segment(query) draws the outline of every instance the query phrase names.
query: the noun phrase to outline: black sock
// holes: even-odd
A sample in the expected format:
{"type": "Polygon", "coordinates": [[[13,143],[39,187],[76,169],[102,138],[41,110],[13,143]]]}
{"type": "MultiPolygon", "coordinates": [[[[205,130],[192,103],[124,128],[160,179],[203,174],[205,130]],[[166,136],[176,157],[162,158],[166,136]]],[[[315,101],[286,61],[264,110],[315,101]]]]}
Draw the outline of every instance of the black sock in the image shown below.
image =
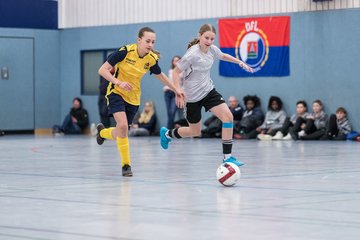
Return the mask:
{"type": "Polygon", "coordinates": [[[231,154],[232,150],[232,146],[233,140],[231,139],[227,140],[223,140],[222,142],[223,148],[223,154],[231,154]]]}
{"type": "Polygon", "coordinates": [[[168,133],[171,138],[176,138],[178,139],[183,138],[179,135],[178,131],[178,128],[174,129],[169,130],[169,133],[168,133]]]}

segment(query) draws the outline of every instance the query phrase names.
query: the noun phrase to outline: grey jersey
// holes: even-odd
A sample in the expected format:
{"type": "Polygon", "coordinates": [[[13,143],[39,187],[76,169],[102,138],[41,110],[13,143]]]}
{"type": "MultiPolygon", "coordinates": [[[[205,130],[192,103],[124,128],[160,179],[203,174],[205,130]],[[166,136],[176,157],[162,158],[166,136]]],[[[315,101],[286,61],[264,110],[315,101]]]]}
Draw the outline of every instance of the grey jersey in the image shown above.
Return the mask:
{"type": "Polygon", "coordinates": [[[198,43],[188,49],[184,56],[181,58],[177,64],[177,67],[182,71],[184,71],[184,75],[183,88],[186,98],[186,102],[196,102],[202,100],[214,87],[213,82],[210,76],[210,70],[213,64],[215,58],[222,60],[223,54],[219,48],[213,45],[211,45],[207,53],[202,52],[198,43]]]}

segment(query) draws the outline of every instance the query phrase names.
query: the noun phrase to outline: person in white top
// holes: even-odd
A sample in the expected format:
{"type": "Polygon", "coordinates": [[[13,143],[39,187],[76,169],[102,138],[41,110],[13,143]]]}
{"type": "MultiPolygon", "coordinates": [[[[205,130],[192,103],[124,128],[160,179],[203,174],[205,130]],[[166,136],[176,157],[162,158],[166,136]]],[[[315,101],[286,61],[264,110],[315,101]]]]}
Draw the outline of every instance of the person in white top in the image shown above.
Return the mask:
{"type": "MultiPolygon", "coordinates": [[[[164,93],[164,97],[166,106],[167,114],[167,128],[173,128],[174,126],[174,122],[176,113],[178,108],[177,107],[175,101],[175,94],[169,87],[165,85],[163,88],[164,93]]],[[[171,64],[171,68],[169,71],[168,77],[173,83],[173,76],[172,78],[173,73],[173,69],[174,69],[177,63],[181,58],[180,56],[174,56],[172,59],[171,64]]]]}
{"type": "Polygon", "coordinates": [[[177,107],[184,108],[184,113],[186,118],[189,123],[189,127],[182,127],[170,130],[164,127],[160,128],[160,143],[163,149],[167,149],[169,143],[174,138],[178,139],[180,138],[198,136],[201,134],[201,110],[203,106],[206,111],[210,111],[222,121],[222,142],[224,158],[222,162],[232,162],[239,166],[244,164],[231,155],[232,150],[233,122],[233,116],[223,97],[215,89],[210,74],[210,70],[214,62],[214,58],[235,63],[248,72],[253,72],[253,69],[240,60],[228,54],[224,53],[217,47],[213,44],[215,39],[216,33],[215,27],[209,24],[205,24],[200,28],[198,37],[189,43],[187,52],[179,61],[174,69],[173,74],[174,85],[179,87],[180,73],[184,73],[183,88],[185,99],[176,98],[177,107]]]}

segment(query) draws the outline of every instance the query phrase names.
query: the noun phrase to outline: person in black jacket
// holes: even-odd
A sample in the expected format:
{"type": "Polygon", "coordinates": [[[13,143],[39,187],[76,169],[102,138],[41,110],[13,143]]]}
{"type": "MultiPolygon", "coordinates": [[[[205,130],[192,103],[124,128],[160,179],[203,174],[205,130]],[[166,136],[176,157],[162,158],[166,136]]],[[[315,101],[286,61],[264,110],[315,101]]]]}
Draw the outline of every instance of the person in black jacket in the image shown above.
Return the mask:
{"type": "Polygon", "coordinates": [[[87,110],[83,108],[82,104],[82,100],[77,97],[73,99],[73,106],[70,110],[70,112],[65,118],[61,126],[57,125],[54,125],[53,129],[53,133],[57,135],[62,133],[65,134],[81,134],[88,125],[89,122],[88,118],[88,114],[87,110]]]}
{"type": "MultiPolygon", "coordinates": [[[[98,103],[98,107],[100,118],[100,122],[107,128],[111,127],[112,123],[111,117],[112,119],[112,114],[109,113],[109,109],[108,109],[106,96],[107,90],[109,83],[109,81],[104,78],[101,75],[100,77],[99,90],[98,103]]],[[[113,67],[110,71],[111,74],[114,74],[114,69],[113,67]]]]}
{"type": "Polygon", "coordinates": [[[234,138],[237,139],[246,139],[250,138],[249,133],[253,131],[264,122],[264,114],[261,109],[261,100],[255,95],[247,95],[243,97],[243,101],[245,106],[245,110],[242,115],[242,118],[240,122],[234,126],[234,138]]]}
{"type": "Polygon", "coordinates": [[[98,102],[98,106],[100,118],[100,122],[107,128],[111,126],[111,121],[110,116],[108,110],[107,101],[105,96],[106,96],[107,89],[109,81],[108,81],[102,77],[100,77],[99,91],[98,102]]]}

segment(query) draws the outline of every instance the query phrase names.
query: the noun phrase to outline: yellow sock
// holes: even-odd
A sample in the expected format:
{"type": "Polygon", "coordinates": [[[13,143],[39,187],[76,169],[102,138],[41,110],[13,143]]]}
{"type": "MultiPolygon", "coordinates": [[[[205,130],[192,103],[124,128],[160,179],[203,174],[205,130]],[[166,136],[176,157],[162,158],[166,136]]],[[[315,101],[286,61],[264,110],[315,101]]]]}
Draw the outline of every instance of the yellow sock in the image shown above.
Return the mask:
{"type": "Polygon", "coordinates": [[[113,140],[112,133],[112,131],[116,128],[112,127],[110,128],[106,128],[100,131],[100,136],[103,138],[113,140]]]}
{"type": "Polygon", "coordinates": [[[122,166],[124,166],[126,164],[131,165],[130,154],[129,142],[127,137],[125,138],[120,138],[118,137],[116,141],[117,141],[117,146],[121,156],[122,166]]]}

